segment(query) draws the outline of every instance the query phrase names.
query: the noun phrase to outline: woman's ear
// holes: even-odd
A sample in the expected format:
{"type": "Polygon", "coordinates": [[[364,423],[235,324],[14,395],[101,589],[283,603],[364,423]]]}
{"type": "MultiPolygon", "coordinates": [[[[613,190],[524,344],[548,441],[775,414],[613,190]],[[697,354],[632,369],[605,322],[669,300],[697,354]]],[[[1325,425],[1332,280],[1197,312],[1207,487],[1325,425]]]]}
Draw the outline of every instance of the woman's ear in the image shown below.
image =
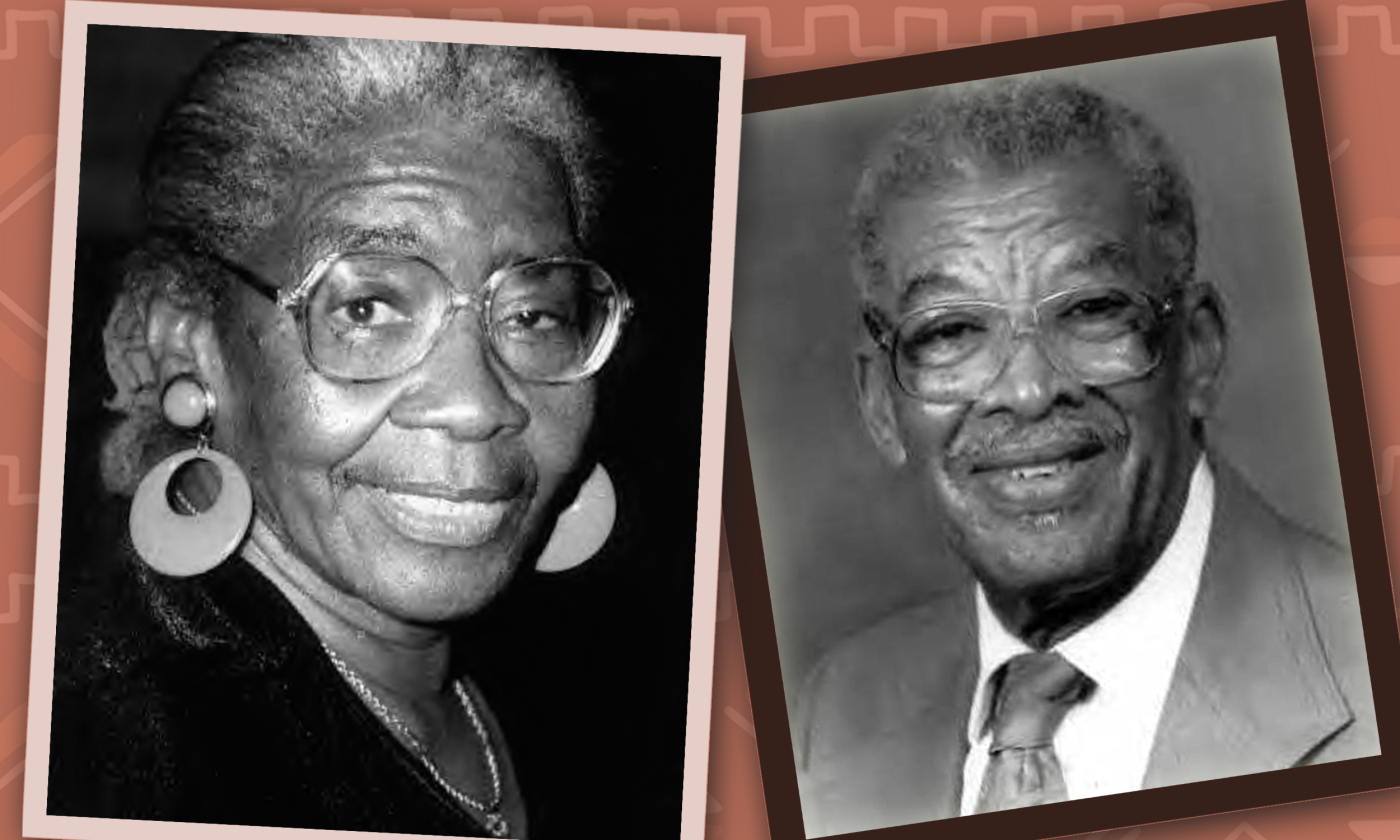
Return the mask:
{"type": "Polygon", "coordinates": [[[907,459],[907,452],[903,444],[895,414],[884,359],[864,350],[857,352],[855,363],[855,374],[858,399],[864,424],[876,446],[889,462],[896,467],[903,465],[907,459]]]}
{"type": "Polygon", "coordinates": [[[1222,382],[1228,344],[1228,330],[1222,303],[1217,291],[1211,283],[1194,283],[1187,288],[1183,296],[1185,327],[1181,373],[1187,407],[1193,420],[1202,421],[1208,418],[1214,409],[1222,382]]]}
{"type": "Polygon", "coordinates": [[[179,375],[192,375],[210,387],[217,387],[216,383],[221,384],[223,367],[213,320],[209,315],[175,305],[163,297],[155,296],[148,306],[146,316],[146,345],[159,388],[179,375]]]}

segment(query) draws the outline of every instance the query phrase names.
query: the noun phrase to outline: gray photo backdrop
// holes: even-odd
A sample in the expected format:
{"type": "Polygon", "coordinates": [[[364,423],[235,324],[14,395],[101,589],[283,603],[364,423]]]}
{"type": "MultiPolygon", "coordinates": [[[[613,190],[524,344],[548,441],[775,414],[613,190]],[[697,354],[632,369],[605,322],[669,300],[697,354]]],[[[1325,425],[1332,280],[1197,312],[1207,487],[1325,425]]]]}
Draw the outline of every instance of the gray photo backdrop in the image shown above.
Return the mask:
{"type": "MultiPolygon", "coordinates": [[[[866,155],[880,137],[928,97],[925,89],[744,116],[733,335],[776,627],[789,703],[814,658],[840,638],[884,615],[964,581],[955,559],[941,555],[938,537],[911,481],[883,462],[862,428],[855,400],[852,358],[861,330],[846,249],[846,207],[866,155]]],[[[1278,61],[1273,38],[1074,67],[1037,74],[1080,81],[1142,112],[1162,130],[1178,153],[1195,190],[1200,240],[1198,278],[1216,283],[1226,303],[1231,339],[1223,399],[1207,431],[1212,445],[1285,514],[1345,544],[1347,532],[1278,61]]]]}

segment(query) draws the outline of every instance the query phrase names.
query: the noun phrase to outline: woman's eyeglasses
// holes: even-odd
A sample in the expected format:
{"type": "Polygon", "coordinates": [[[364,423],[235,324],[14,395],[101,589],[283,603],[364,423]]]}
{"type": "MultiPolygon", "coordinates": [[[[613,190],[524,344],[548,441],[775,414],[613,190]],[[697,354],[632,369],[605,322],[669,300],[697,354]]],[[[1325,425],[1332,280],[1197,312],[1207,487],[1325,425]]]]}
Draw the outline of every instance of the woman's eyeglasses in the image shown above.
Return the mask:
{"type": "Polygon", "coordinates": [[[478,313],[481,330],[501,364],[522,381],[555,384],[575,382],[595,374],[613,353],[633,304],[621,286],[593,261],[565,257],[536,259],[500,268],[473,292],[459,292],[439,269],[421,258],[368,253],[331,254],[315,263],[299,286],[286,290],[225,259],[218,260],[254,289],[294,315],[299,327],[305,353],[315,369],[329,378],[357,382],[381,381],[401,375],[424,361],[460,308],[472,308],[478,313]]]}
{"type": "Polygon", "coordinates": [[[1022,336],[1037,337],[1051,364],[1089,385],[1104,386],[1141,378],[1152,372],[1161,361],[1163,326],[1175,309],[1171,299],[1157,299],[1146,293],[1110,286],[1075,288],[1047,296],[1029,307],[984,301],[957,301],[916,310],[891,327],[877,309],[867,304],[862,315],[874,340],[889,356],[896,381],[906,393],[921,400],[938,403],[960,403],[975,400],[1002,374],[1022,336]]]}

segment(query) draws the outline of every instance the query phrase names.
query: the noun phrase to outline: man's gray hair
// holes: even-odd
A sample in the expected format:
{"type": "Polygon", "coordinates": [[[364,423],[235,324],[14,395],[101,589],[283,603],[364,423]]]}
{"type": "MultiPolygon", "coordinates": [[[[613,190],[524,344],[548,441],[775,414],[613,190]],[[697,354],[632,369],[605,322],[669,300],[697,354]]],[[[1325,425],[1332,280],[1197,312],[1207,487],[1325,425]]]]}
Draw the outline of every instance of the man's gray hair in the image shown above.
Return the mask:
{"type": "Polygon", "coordinates": [[[888,280],[880,232],[881,216],[890,202],[943,184],[963,182],[983,174],[1014,175],[1050,160],[1087,153],[1104,153],[1125,167],[1163,255],[1176,266],[1169,283],[1189,282],[1194,272],[1196,245],[1194,208],[1189,183],[1163,135],[1141,115],[1081,85],[1062,81],[1001,79],[939,91],[928,104],[905,120],[879,144],[861,175],[851,208],[852,270],[863,297],[867,299],[888,280]]]}

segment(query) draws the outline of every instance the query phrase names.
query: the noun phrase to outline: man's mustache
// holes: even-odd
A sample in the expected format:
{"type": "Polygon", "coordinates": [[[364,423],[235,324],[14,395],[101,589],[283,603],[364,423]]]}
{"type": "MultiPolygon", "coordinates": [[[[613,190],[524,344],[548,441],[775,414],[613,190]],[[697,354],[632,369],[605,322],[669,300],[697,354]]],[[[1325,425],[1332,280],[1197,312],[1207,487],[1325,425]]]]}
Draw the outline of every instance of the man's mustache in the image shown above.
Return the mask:
{"type": "Polygon", "coordinates": [[[984,418],[965,424],[948,447],[948,458],[955,464],[974,468],[1000,465],[1033,460],[1055,460],[1060,458],[1092,455],[1103,450],[1124,447],[1129,439],[1128,427],[1120,418],[1113,415],[1088,417],[1061,414],[1028,423],[1009,417],[984,418]]]}

